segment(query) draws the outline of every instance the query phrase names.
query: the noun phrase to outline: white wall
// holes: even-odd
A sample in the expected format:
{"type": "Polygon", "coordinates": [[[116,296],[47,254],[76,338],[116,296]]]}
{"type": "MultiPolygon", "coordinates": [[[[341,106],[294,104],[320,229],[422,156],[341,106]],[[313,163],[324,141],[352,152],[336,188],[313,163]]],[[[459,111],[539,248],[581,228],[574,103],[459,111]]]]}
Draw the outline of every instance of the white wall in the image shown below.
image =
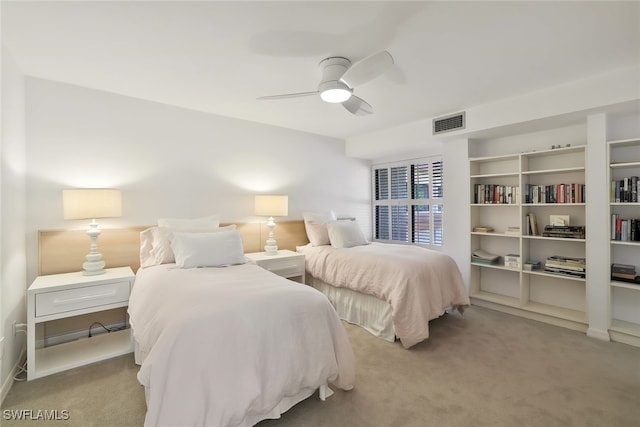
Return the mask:
{"type": "Polygon", "coordinates": [[[253,215],[253,196],[258,193],[289,194],[289,219],[301,219],[302,211],[335,209],[339,214],[355,216],[370,235],[370,161],[345,157],[344,141],[255,123],[213,115],[75,86],[27,77],[26,86],[27,135],[28,277],[31,281],[36,276],[37,230],[55,228],[85,228],[83,221],[63,221],[61,192],[63,188],[84,187],[112,187],[121,189],[123,196],[123,218],[100,221],[104,227],[154,224],[158,217],[196,217],[217,213],[223,221],[263,221],[253,215]]]}
{"type": "Polygon", "coordinates": [[[477,106],[468,106],[460,109],[466,111],[466,126],[464,130],[451,132],[436,136],[432,135],[432,118],[430,117],[366,134],[354,136],[347,139],[347,153],[354,157],[374,159],[396,154],[400,151],[417,151],[441,141],[470,137],[475,137],[477,133],[488,132],[498,135],[512,132],[509,128],[514,125],[518,128],[515,132],[522,133],[525,126],[529,123],[531,132],[549,127],[559,127],[572,123],[583,122],[590,112],[597,112],[610,106],[632,103],[636,105],[640,99],[640,66],[631,66],[588,78],[553,87],[546,88],[519,96],[477,106]]]}
{"type": "Polygon", "coordinates": [[[25,342],[25,334],[18,334],[15,338],[12,333],[12,321],[26,322],[25,294],[27,286],[25,248],[25,230],[26,226],[25,213],[26,200],[25,191],[25,140],[24,77],[4,47],[2,45],[1,98],[1,136],[0,151],[1,155],[0,176],[0,336],[4,336],[4,352],[0,369],[0,383],[3,398],[8,391],[12,383],[11,377],[25,342]]]}
{"type": "Polygon", "coordinates": [[[465,285],[469,288],[470,267],[469,262],[471,249],[470,248],[469,231],[470,217],[469,200],[469,190],[468,139],[463,139],[452,140],[442,144],[444,194],[443,192],[444,225],[443,238],[444,242],[442,251],[453,258],[459,267],[462,274],[465,285]]]}

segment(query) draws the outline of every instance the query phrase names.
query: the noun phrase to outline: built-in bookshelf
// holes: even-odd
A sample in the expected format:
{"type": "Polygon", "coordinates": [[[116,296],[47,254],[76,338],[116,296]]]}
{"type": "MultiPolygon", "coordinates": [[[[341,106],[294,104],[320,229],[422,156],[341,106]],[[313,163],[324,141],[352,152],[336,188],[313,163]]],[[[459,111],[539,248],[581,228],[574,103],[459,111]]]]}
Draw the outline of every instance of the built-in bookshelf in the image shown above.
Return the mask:
{"type": "MultiPolygon", "coordinates": [[[[638,186],[637,182],[640,175],[640,138],[609,141],[608,146],[609,181],[610,185],[609,206],[611,221],[609,225],[611,237],[609,255],[609,264],[619,264],[635,267],[635,271],[640,275],[640,238],[637,234],[637,221],[640,221],[640,206],[637,195],[638,186]]],[[[611,336],[614,340],[640,346],[640,283],[630,280],[612,279],[610,283],[610,322],[609,331],[611,336]]]]}
{"type": "Polygon", "coordinates": [[[474,304],[507,312],[586,332],[588,326],[586,310],[586,278],[578,275],[551,272],[544,269],[546,259],[553,256],[586,260],[586,238],[546,237],[542,232],[555,221],[564,221],[566,226],[585,226],[585,145],[578,145],[507,155],[470,158],[470,229],[471,251],[494,254],[500,257],[496,263],[478,262],[476,257],[471,257],[470,280],[470,295],[474,304]],[[526,268],[527,261],[539,261],[541,268],[526,268]],[[519,255],[519,262],[504,262],[506,256],[511,259],[519,255]],[[501,191],[512,196],[502,198],[501,191]],[[485,193],[488,186],[495,193],[485,193]],[[537,226],[531,231],[532,220],[537,226]],[[492,230],[488,232],[476,231],[481,229],[492,230]],[[521,233],[514,233],[519,228],[521,233]]]}

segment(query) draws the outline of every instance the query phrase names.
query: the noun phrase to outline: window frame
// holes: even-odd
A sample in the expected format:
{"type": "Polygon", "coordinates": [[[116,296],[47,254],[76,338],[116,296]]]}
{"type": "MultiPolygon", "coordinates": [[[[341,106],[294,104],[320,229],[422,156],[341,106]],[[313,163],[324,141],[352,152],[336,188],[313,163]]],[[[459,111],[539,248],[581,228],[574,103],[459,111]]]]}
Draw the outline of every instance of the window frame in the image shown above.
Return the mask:
{"type": "Polygon", "coordinates": [[[376,242],[419,245],[427,248],[440,250],[444,244],[444,204],[443,159],[441,155],[408,159],[406,160],[372,164],[371,171],[372,240],[376,242]],[[416,241],[416,231],[413,223],[415,218],[414,210],[416,206],[427,206],[429,219],[428,230],[428,243],[420,240],[416,241]],[[405,167],[406,172],[407,198],[392,198],[392,169],[405,167]],[[428,197],[414,198],[414,185],[420,185],[420,182],[414,182],[414,170],[426,163],[428,171],[427,175],[428,197]],[[406,234],[406,238],[398,239],[393,230],[402,230],[402,225],[394,227],[392,210],[400,211],[402,206],[406,206],[406,234]],[[378,238],[378,217],[377,212],[379,206],[388,207],[386,221],[388,221],[386,238],[378,238]],[[383,175],[382,170],[386,170],[386,198],[376,200],[379,182],[379,176],[383,175]]]}

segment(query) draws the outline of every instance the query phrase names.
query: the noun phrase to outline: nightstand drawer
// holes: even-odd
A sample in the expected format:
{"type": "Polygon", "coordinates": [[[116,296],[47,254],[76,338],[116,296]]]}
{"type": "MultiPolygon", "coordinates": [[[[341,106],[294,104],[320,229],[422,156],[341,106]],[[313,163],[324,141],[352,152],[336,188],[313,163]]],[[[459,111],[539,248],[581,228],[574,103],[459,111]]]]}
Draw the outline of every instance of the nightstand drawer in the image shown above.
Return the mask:
{"type": "Polygon", "coordinates": [[[87,286],[78,288],[42,293],[35,295],[35,317],[45,316],[60,313],[122,302],[127,304],[129,297],[129,281],[116,282],[99,285],[87,286]]]}

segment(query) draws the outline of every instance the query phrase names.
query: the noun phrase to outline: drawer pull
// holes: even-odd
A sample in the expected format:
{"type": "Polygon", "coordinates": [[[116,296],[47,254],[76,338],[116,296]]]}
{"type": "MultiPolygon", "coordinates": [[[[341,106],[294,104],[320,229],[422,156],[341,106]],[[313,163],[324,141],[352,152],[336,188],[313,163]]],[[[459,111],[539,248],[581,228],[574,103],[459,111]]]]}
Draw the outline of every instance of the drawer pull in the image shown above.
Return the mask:
{"type": "Polygon", "coordinates": [[[54,299],[53,304],[56,305],[61,305],[90,300],[103,298],[106,297],[110,297],[116,295],[116,292],[113,290],[106,293],[100,294],[90,295],[84,296],[65,299],[54,299]]]}

